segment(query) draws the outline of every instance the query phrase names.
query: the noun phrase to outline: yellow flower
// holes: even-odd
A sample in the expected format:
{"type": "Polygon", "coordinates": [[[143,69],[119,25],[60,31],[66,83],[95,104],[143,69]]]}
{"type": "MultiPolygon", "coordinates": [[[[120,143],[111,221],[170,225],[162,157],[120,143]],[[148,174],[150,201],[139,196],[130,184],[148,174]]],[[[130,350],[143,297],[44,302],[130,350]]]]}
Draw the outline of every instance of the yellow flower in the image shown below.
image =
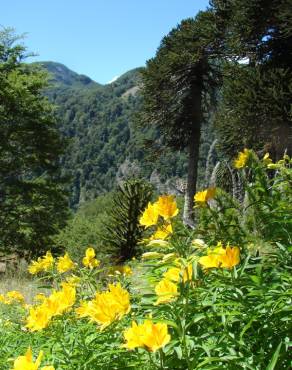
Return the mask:
{"type": "Polygon", "coordinates": [[[173,195],[164,195],[159,197],[157,202],[155,203],[157,208],[158,214],[164,218],[165,220],[169,220],[170,218],[175,217],[178,213],[179,211],[173,195]]]}
{"type": "Polygon", "coordinates": [[[38,273],[42,271],[42,265],[40,259],[37,261],[32,261],[28,268],[29,273],[33,275],[38,273]]]}
{"type": "Polygon", "coordinates": [[[122,288],[119,282],[117,285],[109,284],[109,290],[101,293],[97,293],[95,297],[92,301],[86,302],[82,302],[80,307],[75,310],[80,317],[84,317],[88,316],[91,320],[100,324],[102,329],[109,325],[114,321],[120,319],[131,310],[130,299],[128,291],[122,288]]]}
{"type": "Polygon", "coordinates": [[[159,215],[158,212],[157,206],[156,204],[152,204],[149,202],[147,207],[140,218],[139,223],[140,221],[140,225],[147,227],[146,228],[157,224],[159,215]]]}
{"type": "Polygon", "coordinates": [[[252,152],[248,149],[246,148],[242,151],[244,152],[239,152],[237,157],[234,161],[234,167],[238,169],[243,168],[247,165],[247,162],[251,153],[252,152]]]}
{"type": "MultiPolygon", "coordinates": [[[[40,351],[38,356],[35,362],[33,360],[32,352],[30,347],[29,347],[25,355],[17,357],[14,362],[14,366],[12,370],[38,370],[43,356],[43,351],[40,351]]],[[[45,366],[40,370],[55,370],[53,366],[45,366]]]]}
{"type": "Polygon", "coordinates": [[[168,269],[163,275],[165,278],[173,282],[179,282],[181,269],[177,267],[173,267],[169,269],[168,269]]]}
{"type": "Polygon", "coordinates": [[[124,337],[127,342],[127,343],[122,346],[124,347],[131,350],[140,347],[144,348],[143,338],[144,330],[143,325],[137,325],[137,323],[133,321],[131,327],[124,331],[124,337]]]}
{"type": "Polygon", "coordinates": [[[127,290],[123,289],[120,283],[115,284],[109,284],[109,291],[111,295],[111,297],[115,302],[116,307],[117,307],[119,312],[118,316],[122,316],[128,313],[129,313],[131,307],[130,304],[130,296],[127,290]]]}
{"type": "Polygon", "coordinates": [[[69,253],[64,253],[66,254],[62,257],[59,257],[58,260],[57,265],[57,269],[59,273],[64,273],[75,268],[75,266],[74,262],[73,262],[68,254],[69,253]]]}
{"type": "Polygon", "coordinates": [[[163,323],[159,323],[155,324],[150,320],[146,320],[143,324],[137,325],[134,321],[131,327],[124,331],[124,337],[127,342],[123,345],[125,348],[132,349],[140,347],[145,349],[151,352],[154,352],[163,347],[169,342],[171,338],[168,332],[167,325],[163,323]]]}
{"type": "Polygon", "coordinates": [[[213,250],[209,250],[207,256],[203,256],[199,258],[199,263],[205,268],[220,268],[218,267],[226,268],[230,268],[237,265],[240,261],[239,252],[239,248],[237,247],[233,247],[227,246],[226,249],[222,247],[221,243],[218,243],[217,247],[213,250]]]}
{"type": "Polygon", "coordinates": [[[166,223],[168,224],[163,224],[162,226],[158,227],[157,231],[151,236],[150,240],[164,240],[170,236],[173,232],[173,229],[171,223],[166,223]]]}
{"type": "Polygon", "coordinates": [[[149,351],[154,352],[163,347],[168,343],[169,343],[171,337],[168,333],[168,329],[166,324],[162,323],[159,323],[155,324],[150,320],[146,320],[145,324],[144,322],[144,327],[145,333],[143,337],[143,341],[145,348],[149,351]]]}
{"type": "Polygon", "coordinates": [[[76,298],[76,292],[75,287],[68,283],[63,282],[62,284],[62,288],[60,291],[56,291],[51,294],[48,298],[45,304],[49,309],[51,312],[52,316],[54,316],[62,314],[67,311],[71,309],[75,302],[76,298]]]}
{"type": "Polygon", "coordinates": [[[173,282],[179,282],[181,279],[184,283],[192,279],[193,270],[192,268],[192,264],[188,264],[187,266],[173,267],[167,270],[163,275],[165,278],[173,282]]]}
{"type": "Polygon", "coordinates": [[[91,269],[99,266],[100,262],[99,260],[95,258],[95,252],[93,248],[89,247],[89,249],[88,247],[85,253],[85,256],[82,261],[84,266],[87,267],[88,267],[91,269]]]}
{"type": "Polygon", "coordinates": [[[177,295],[177,285],[175,284],[171,281],[167,279],[163,279],[156,285],[155,290],[156,294],[158,298],[155,304],[158,305],[162,303],[167,303],[172,301],[177,295]]]}
{"type": "Polygon", "coordinates": [[[96,295],[95,299],[87,303],[87,308],[84,312],[92,321],[97,323],[101,325],[101,329],[102,329],[108,326],[113,322],[121,317],[122,315],[117,308],[116,304],[111,295],[107,292],[103,293],[100,293],[96,295]]]}
{"type": "Polygon", "coordinates": [[[124,265],[122,270],[122,274],[126,276],[128,276],[132,275],[133,272],[132,271],[131,267],[126,265],[124,265]]]}
{"type": "Polygon", "coordinates": [[[54,259],[50,251],[48,251],[44,257],[42,259],[42,265],[44,270],[46,271],[51,268],[54,262],[54,259]]]}
{"type": "Polygon", "coordinates": [[[49,325],[52,315],[50,311],[45,305],[40,305],[42,306],[31,307],[29,311],[29,315],[26,320],[26,327],[32,332],[41,330],[45,328],[49,325]]]}
{"type": "Polygon", "coordinates": [[[199,263],[205,268],[218,268],[220,264],[220,260],[219,260],[217,255],[213,254],[210,254],[210,255],[200,257],[199,259],[199,263]]]}
{"type": "Polygon", "coordinates": [[[231,268],[234,266],[238,265],[240,261],[240,251],[238,247],[233,247],[227,246],[225,255],[221,256],[221,267],[226,268],[231,268]]]}
{"type": "Polygon", "coordinates": [[[210,188],[209,188],[203,191],[197,192],[194,197],[195,202],[199,204],[197,205],[204,206],[209,200],[213,199],[216,194],[216,188],[214,187],[210,188]]]}

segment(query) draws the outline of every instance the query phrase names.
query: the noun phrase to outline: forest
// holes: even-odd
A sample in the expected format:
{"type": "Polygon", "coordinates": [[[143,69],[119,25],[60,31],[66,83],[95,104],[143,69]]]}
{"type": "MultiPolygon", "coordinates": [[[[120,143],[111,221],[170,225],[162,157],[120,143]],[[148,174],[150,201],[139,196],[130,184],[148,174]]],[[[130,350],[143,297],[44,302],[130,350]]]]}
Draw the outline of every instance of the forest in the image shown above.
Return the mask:
{"type": "Polygon", "coordinates": [[[134,68],[108,84],[100,84],[54,61],[28,62],[31,53],[13,28],[0,28],[0,369],[23,370],[167,369],[172,370],[278,370],[291,369],[292,229],[292,0],[210,0],[208,8],[191,18],[184,19],[162,39],[154,56],[146,62],[146,66],[134,68]]]}

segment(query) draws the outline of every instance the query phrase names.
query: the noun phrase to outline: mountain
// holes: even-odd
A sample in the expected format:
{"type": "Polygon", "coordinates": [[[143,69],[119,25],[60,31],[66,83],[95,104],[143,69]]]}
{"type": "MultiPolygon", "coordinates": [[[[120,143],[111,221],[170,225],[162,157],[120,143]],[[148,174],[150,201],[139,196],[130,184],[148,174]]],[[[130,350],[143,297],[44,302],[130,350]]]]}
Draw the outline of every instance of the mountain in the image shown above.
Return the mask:
{"type": "Polygon", "coordinates": [[[60,63],[53,62],[47,61],[49,62],[38,62],[34,64],[42,67],[48,71],[50,76],[51,76],[50,81],[52,83],[56,86],[60,85],[61,86],[65,86],[73,88],[91,88],[96,87],[100,85],[92,80],[88,77],[84,75],[76,74],[78,73],[72,71],[64,65],[60,63]]]}
{"type": "MultiPolygon", "coordinates": [[[[56,112],[60,130],[69,143],[66,152],[61,160],[64,175],[68,176],[70,180],[70,204],[74,208],[85,201],[93,198],[114,188],[117,182],[129,176],[142,176],[153,181],[160,191],[178,191],[183,185],[183,179],[186,173],[186,155],[182,152],[178,153],[164,148],[159,132],[153,127],[138,127],[135,123],[135,116],[140,106],[142,99],[139,93],[140,68],[128,71],[112,83],[104,85],[98,84],[86,76],[77,74],[60,63],[48,62],[38,63],[49,72],[51,84],[45,93],[57,108],[56,112]],[[149,145],[152,141],[155,145],[149,145]]],[[[205,147],[209,148],[210,136],[208,133],[207,138],[205,147]]],[[[206,152],[202,157],[201,167],[204,167],[206,152]]]]}

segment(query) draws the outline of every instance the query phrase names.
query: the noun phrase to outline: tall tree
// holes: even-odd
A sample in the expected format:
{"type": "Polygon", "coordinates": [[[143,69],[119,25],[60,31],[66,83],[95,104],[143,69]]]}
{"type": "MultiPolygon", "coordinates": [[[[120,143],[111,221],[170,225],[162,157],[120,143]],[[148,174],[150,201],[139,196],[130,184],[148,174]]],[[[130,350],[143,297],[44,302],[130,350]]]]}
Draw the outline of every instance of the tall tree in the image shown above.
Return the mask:
{"type": "Polygon", "coordinates": [[[185,197],[184,216],[184,223],[193,225],[193,199],[196,191],[197,171],[201,131],[201,127],[208,117],[207,112],[218,83],[218,66],[216,62],[218,55],[218,38],[214,20],[214,15],[212,11],[200,12],[197,16],[183,21],[163,39],[155,57],[147,62],[146,68],[142,73],[143,79],[142,83],[143,105],[140,117],[143,123],[152,124],[159,128],[164,143],[175,150],[188,149],[188,166],[187,185],[185,197]]]}
{"type": "Polygon", "coordinates": [[[51,237],[66,220],[67,204],[60,178],[59,164],[59,156],[62,152],[62,143],[58,133],[52,107],[42,93],[43,89],[46,84],[46,74],[22,62],[27,55],[25,47],[21,44],[17,43],[18,39],[10,29],[5,29],[0,32],[0,249],[6,251],[11,250],[23,253],[27,251],[34,253],[42,253],[45,249],[50,247],[51,237]]]}

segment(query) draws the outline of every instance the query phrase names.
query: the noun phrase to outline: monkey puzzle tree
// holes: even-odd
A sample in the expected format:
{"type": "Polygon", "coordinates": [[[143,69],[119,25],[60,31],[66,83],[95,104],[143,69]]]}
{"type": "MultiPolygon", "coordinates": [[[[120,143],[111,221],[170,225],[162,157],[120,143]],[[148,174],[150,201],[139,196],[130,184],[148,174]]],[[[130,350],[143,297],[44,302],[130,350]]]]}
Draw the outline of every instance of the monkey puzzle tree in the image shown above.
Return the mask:
{"type": "Polygon", "coordinates": [[[149,60],[145,69],[142,73],[142,85],[143,105],[140,115],[141,123],[155,125],[160,131],[164,144],[176,150],[187,149],[188,153],[188,165],[187,184],[184,209],[184,220],[186,224],[192,225],[194,220],[193,207],[193,200],[196,189],[197,172],[201,131],[201,127],[208,118],[207,110],[214,96],[214,92],[218,84],[218,68],[217,59],[219,46],[213,11],[199,12],[196,18],[185,19],[163,39],[155,57],[149,60]]]}

